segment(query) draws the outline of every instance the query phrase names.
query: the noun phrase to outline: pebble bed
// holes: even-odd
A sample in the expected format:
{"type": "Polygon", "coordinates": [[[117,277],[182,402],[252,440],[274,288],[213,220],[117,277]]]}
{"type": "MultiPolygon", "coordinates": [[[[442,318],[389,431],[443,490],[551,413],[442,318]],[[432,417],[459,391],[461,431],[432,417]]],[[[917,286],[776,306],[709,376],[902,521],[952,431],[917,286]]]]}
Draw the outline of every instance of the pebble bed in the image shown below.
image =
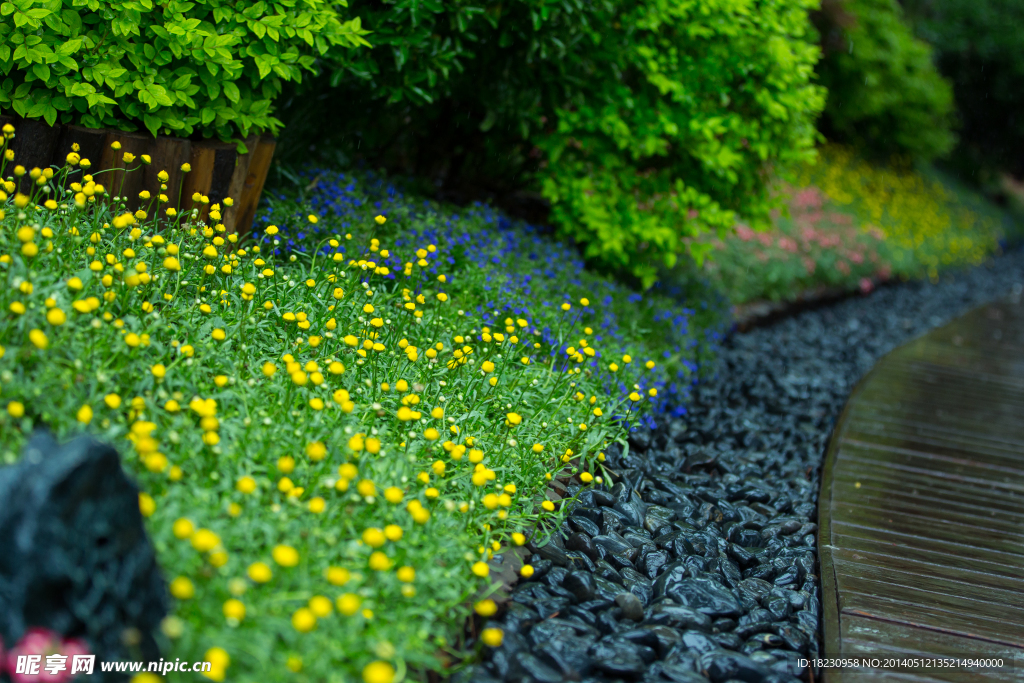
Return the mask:
{"type": "Polygon", "coordinates": [[[786,682],[819,678],[799,661],[821,653],[821,610],[815,524],[821,461],[834,426],[854,385],[884,353],[984,303],[1021,290],[1024,279],[1024,253],[1017,251],[935,283],[915,282],[896,284],[726,339],[719,351],[715,376],[695,387],[687,415],[630,434],[629,448],[609,451],[607,464],[619,476],[613,489],[584,489],[567,521],[544,547],[529,546],[535,575],[517,583],[501,613],[488,622],[505,630],[502,644],[457,678],[474,683],[588,681],[742,682],[786,682]]]}

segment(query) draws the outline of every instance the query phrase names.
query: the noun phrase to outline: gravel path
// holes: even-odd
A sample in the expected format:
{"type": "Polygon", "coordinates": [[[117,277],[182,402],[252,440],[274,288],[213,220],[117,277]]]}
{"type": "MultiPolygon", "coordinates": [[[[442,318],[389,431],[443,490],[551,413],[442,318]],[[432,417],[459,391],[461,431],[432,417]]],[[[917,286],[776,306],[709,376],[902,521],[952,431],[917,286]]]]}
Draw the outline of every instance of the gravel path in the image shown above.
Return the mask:
{"type": "Polygon", "coordinates": [[[834,425],[854,385],[883,354],[974,307],[1020,289],[1024,280],[1024,253],[1018,251],[934,284],[914,282],[891,286],[727,339],[720,352],[717,376],[695,388],[688,416],[632,433],[628,453],[609,453],[608,463],[622,479],[612,490],[584,490],[571,517],[546,547],[533,549],[534,577],[517,585],[505,611],[490,622],[505,629],[504,643],[463,678],[477,683],[582,681],[769,682],[808,680],[808,672],[797,660],[820,652],[820,587],[817,577],[816,512],[821,460],[834,425]]]}

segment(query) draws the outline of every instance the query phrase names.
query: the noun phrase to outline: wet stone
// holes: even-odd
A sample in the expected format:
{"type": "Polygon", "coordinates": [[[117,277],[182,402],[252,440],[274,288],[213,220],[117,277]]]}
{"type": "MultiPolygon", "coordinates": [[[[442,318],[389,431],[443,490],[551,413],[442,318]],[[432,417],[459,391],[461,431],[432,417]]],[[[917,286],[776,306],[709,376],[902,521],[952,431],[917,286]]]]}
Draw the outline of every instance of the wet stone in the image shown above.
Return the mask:
{"type": "Polygon", "coordinates": [[[580,602],[585,602],[594,598],[596,591],[595,575],[589,572],[579,571],[574,571],[566,576],[563,582],[562,586],[567,590],[580,602]]]}
{"type": "Polygon", "coordinates": [[[631,433],[628,456],[617,443],[604,450],[613,489],[563,487],[565,496],[577,495],[578,505],[545,549],[531,548],[535,577],[492,622],[506,629],[506,644],[535,628],[550,611],[572,598],[555,619],[602,636],[596,643],[566,630],[527,648],[524,668],[504,645],[486,654],[489,663],[473,674],[518,683],[557,677],[580,682],[641,681],[793,683],[808,677],[798,658],[820,654],[821,603],[816,552],[816,506],[822,453],[852,387],[877,359],[899,344],[977,304],[1002,295],[1010,283],[1024,280],[1024,252],[993,259],[992,268],[965,270],[935,285],[908,282],[805,312],[744,334],[732,334],[717,341],[715,366],[690,387],[683,418],[653,415],[657,427],[631,433]],[[563,582],[569,572],[593,572],[594,597],[587,601],[586,582],[563,582]],[[625,592],[641,606],[639,622],[630,605],[616,605],[615,598],[625,592]],[[564,567],[553,584],[539,584],[552,566],[564,567]],[[648,607],[633,591],[649,585],[648,607]],[[581,660],[579,642],[589,643],[581,660]]]}
{"type": "Polygon", "coordinates": [[[617,594],[615,598],[615,603],[622,611],[622,616],[627,619],[634,621],[641,621],[644,617],[643,604],[639,598],[631,592],[617,594]]]}

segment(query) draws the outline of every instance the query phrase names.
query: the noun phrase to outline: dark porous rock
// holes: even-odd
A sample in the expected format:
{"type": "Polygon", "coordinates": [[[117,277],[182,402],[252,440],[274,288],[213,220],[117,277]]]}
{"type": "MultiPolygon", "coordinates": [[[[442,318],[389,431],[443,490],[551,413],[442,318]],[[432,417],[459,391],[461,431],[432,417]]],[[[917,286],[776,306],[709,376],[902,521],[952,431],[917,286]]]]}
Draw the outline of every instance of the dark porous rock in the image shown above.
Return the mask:
{"type": "Polygon", "coordinates": [[[639,622],[644,618],[643,604],[637,596],[631,592],[619,593],[615,598],[615,604],[622,610],[622,614],[624,618],[639,622]]]}
{"type": "Polygon", "coordinates": [[[667,586],[665,594],[678,603],[713,617],[724,616],[739,616],[742,612],[742,608],[738,600],[728,589],[711,579],[703,577],[685,579],[667,586]]]}
{"type": "Polygon", "coordinates": [[[47,432],[37,431],[26,445],[19,463],[0,469],[0,603],[0,640],[9,645],[17,643],[29,627],[47,628],[65,638],[83,638],[99,660],[159,659],[159,653],[153,633],[168,612],[169,597],[139,510],[139,490],[123,471],[116,449],[86,436],[60,446],[47,432]]]}

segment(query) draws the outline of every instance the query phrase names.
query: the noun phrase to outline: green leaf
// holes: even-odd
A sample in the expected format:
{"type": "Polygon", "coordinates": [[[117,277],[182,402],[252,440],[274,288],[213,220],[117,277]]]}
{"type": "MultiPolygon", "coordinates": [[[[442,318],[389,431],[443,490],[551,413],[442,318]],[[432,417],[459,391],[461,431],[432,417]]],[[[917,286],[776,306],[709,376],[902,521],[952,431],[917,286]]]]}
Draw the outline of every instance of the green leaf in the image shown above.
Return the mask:
{"type": "Polygon", "coordinates": [[[49,80],[50,76],[50,72],[49,67],[44,64],[35,64],[32,68],[32,73],[45,83],[49,80]]]}
{"type": "Polygon", "coordinates": [[[234,82],[228,81],[223,84],[223,90],[226,97],[233,103],[238,103],[240,97],[240,93],[237,86],[234,82]]]}

